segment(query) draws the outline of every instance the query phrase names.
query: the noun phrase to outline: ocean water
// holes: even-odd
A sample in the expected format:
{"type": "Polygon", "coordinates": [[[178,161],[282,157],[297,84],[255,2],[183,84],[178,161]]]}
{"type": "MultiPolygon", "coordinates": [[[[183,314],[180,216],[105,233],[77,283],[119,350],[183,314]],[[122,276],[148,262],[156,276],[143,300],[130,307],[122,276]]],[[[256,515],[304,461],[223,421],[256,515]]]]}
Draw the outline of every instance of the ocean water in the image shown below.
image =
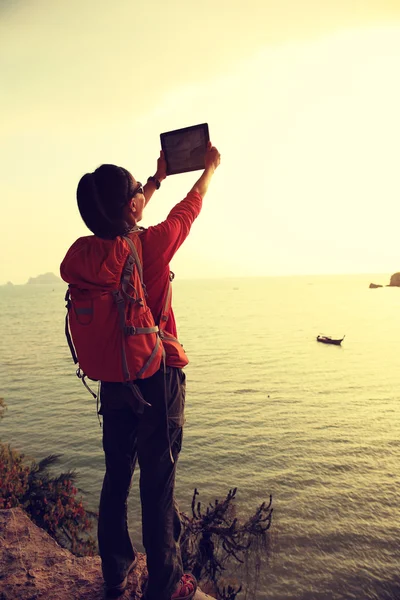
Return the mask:
{"type": "MultiPolygon", "coordinates": [[[[400,288],[367,289],[370,281],[389,282],[389,275],[356,275],[234,279],[174,282],[174,304],[180,337],[191,360],[186,370],[188,382],[184,444],[178,468],[177,496],[181,509],[189,511],[194,486],[205,503],[225,494],[236,485],[238,514],[248,514],[272,493],[274,510],[269,557],[263,560],[258,598],[265,600],[400,600],[400,405],[400,288]],[[320,333],[346,338],[341,347],[318,344],[314,338],[320,333]]],[[[0,288],[0,394],[8,405],[7,417],[0,423],[0,437],[37,460],[51,453],[62,453],[62,467],[76,469],[87,506],[96,509],[101,486],[104,464],[95,402],[74,375],[74,368],[64,336],[64,285],[29,285],[0,288]]],[[[129,503],[131,534],[137,546],[141,547],[138,490],[135,476],[129,503]]]]}

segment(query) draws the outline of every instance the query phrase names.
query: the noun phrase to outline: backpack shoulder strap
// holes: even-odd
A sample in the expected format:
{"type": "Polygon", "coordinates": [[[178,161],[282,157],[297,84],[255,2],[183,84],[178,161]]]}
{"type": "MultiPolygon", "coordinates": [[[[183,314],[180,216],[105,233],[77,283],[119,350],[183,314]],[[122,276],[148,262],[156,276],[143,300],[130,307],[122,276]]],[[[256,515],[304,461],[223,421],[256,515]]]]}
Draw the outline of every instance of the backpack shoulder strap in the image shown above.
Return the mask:
{"type": "MultiPolygon", "coordinates": [[[[130,251],[131,254],[137,267],[142,285],[143,285],[143,273],[142,262],[139,256],[139,254],[136,248],[136,246],[132,239],[128,236],[123,236],[123,238],[127,243],[129,247],[130,251]]],[[[141,244],[139,236],[139,233],[134,233],[136,234],[138,243],[141,244]]]]}
{"type": "Polygon", "coordinates": [[[70,291],[70,287],[68,285],[67,291],[65,295],[66,306],[67,312],[65,318],[65,334],[67,341],[74,363],[77,364],[78,360],[75,348],[73,344],[72,338],[70,333],[69,322],[69,312],[72,306],[71,301],[70,291]]]}

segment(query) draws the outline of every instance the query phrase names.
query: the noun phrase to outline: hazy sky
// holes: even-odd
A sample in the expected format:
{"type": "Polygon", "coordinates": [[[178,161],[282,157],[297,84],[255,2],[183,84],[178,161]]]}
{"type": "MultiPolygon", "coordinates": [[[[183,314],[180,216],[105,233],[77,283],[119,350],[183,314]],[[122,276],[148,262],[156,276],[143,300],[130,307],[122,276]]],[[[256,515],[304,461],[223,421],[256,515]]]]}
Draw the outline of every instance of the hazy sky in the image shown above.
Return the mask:
{"type": "MultiPolygon", "coordinates": [[[[179,277],[320,273],[391,272],[400,270],[400,153],[400,0],[203,0],[199,2],[188,0],[117,0],[113,5],[102,0],[0,0],[0,170],[1,217],[0,222],[0,282],[24,283],[31,275],[57,270],[66,251],[76,238],[87,233],[77,211],[75,193],[80,175],[107,161],[127,167],[143,183],[155,170],[161,132],[202,122],[209,123],[211,139],[221,152],[222,161],[191,234],[172,265],[179,277]]],[[[168,177],[147,208],[144,225],[161,221],[192,185],[201,172],[168,177]]]]}

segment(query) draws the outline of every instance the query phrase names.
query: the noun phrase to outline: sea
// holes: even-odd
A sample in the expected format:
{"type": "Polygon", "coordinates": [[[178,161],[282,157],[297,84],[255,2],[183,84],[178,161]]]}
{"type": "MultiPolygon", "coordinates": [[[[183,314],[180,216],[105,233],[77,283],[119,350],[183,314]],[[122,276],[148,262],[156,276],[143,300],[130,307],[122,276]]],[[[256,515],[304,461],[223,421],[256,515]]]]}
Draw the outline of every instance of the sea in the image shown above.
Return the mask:
{"type": "MultiPolygon", "coordinates": [[[[338,276],[306,276],[174,281],[174,302],[180,338],[188,354],[186,416],[183,450],[178,465],[176,492],[181,511],[189,512],[194,487],[204,507],[237,486],[236,504],[238,516],[244,519],[272,494],[274,511],[267,549],[261,563],[258,591],[246,597],[263,600],[400,600],[400,288],[385,287],[369,290],[369,282],[389,284],[389,273],[338,276]],[[324,345],[316,341],[317,334],[345,337],[341,346],[324,345]]],[[[60,468],[76,470],[85,506],[96,510],[104,472],[101,431],[94,400],[77,379],[64,334],[64,284],[1,286],[0,291],[0,393],[9,408],[0,425],[0,438],[36,461],[52,453],[62,454],[60,468]]],[[[140,506],[136,474],[129,499],[129,523],[134,544],[141,550],[140,506]]],[[[242,571],[235,569],[236,581],[241,581],[242,571]]],[[[243,590],[237,599],[246,598],[243,590]]]]}

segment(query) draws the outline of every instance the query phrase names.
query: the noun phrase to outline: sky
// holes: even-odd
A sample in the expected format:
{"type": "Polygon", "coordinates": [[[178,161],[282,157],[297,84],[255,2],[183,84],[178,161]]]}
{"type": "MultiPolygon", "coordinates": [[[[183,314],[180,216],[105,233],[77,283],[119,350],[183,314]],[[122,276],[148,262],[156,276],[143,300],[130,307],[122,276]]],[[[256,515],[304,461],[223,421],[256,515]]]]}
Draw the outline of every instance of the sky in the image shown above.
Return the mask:
{"type": "MultiPolygon", "coordinates": [[[[200,3],[189,0],[117,0],[112,5],[102,0],[0,0],[0,204],[0,282],[25,283],[29,277],[50,271],[58,274],[60,261],[76,238],[88,234],[76,207],[76,187],[81,176],[103,163],[121,164],[143,183],[155,171],[162,132],[207,121],[212,141],[221,152],[221,160],[192,231],[170,266],[182,278],[350,273],[392,273],[400,270],[400,192],[399,161],[400,119],[400,1],[394,0],[204,0],[200,3]]],[[[201,173],[195,172],[168,177],[146,208],[143,226],[163,221],[171,207],[185,196],[201,173]]]]}

